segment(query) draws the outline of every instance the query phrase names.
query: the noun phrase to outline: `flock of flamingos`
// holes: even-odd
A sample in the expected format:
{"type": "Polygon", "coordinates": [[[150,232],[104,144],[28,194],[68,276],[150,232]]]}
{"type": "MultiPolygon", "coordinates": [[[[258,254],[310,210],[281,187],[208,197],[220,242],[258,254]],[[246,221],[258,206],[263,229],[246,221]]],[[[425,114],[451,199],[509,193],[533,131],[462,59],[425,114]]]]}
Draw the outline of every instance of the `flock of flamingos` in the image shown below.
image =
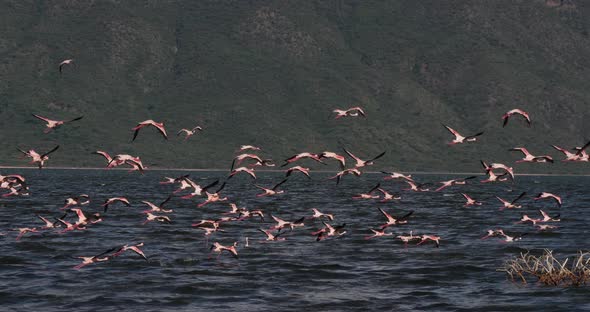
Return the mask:
{"type": "MultiPolygon", "coordinates": [[[[335,215],[323,212],[316,208],[311,209],[310,214],[297,220],[285,220],[261,210],[239,207],[222,193],[227,182],[236,175],[247,175],[256,180],[256,168],[276,166],[273,161],[259,156],[260,147],[242,144],[233,160],[230,172],[223,183],[217,180],[203,186],[197,184],[187,175],[176,177],[164,177],[160,183],[178,185],[177,189],[158,205],[148,201],[140,202],[149,208],[142,212],[145,216],[144,224],[151,222],[172,223],[169,213],[173,211],[164,207],[174,196],[187,200],[193,198],[204,199],[196,206],[200,208],[210,204],[226,205],[230,209],[215,219],[200,220],[192,225],[209,238],[224,228],[225,223],[240,222],[250,218],[264,219],[270,217],[275,223],[268,228],[259,228],[261,240],[278,242],[287,239],[285,234],[311,224],[317,226],[310,236],[319,241],[338,237],[346,233],[346,224],[337,224],[335,215]]],[[[104,198],[100,212],[90,213],[83,211],[82,206],[90,203],[89,195],[81,194],[66,199],[58,217],[37,216],[43,224],[14,229],[18,233],[15,240],[20,240],[23,236],[42,231],[57,231],[61,233],[84,230],[103,220],[103,215],[110,209],[124,209],[120,205],[131,206],[131,202],[125,197],[104,198]]],[[[290,176],[299,174],[311,178],[311,169],[301,166],[306,160],[325,164],[331,158],[342,170],[330,178],[339,183],[347,175],[360,176],[365,168],[374,164],[385,152],[365,161],[344,148],[341,154],[328,151],[320,153],[303,152],[286,159],[280,167],[285,167],[285,178],[274,185],[266,187],[255,184],[261,191],[257,197],[278,196],[286,191],[284,187],[290,176]],[[354,161],[348,168],[349,159],[354,161]]],[[[417,235],[412,232],[395,236],[389,229],[410,222],[413,211],[401,216],[394,216],[382,208],[378,208],[384,217],[382,224],[369,230],[365,239],[394,236],[407,246],[414,242],[419,245],[431,242],[438,248],[442,239],[434,233],[417,235]]],[[[430,183],[418,183],[409,175],[397,172],[384,172],[384,180],[397,180],[408,185],[403,191],[425,192],[430,191],[438,192],[450,187],[464,185],[477,176],[443,181],[433,190],[430,183]]],[[[83,261],[73,268],[78,269],[90,264],[111,260],[128,251],[134,252],[144,259],[149,259],[141,249],[143,243],[115,247],[96,255],[79,257],[83,261]]],[[[29,190],[24,175],[0,175],[0,189],[4,191],[1,197],[28,196],[29,190]]],[[[106,168],[129,166],[131,171],[143,173],[146,168],[138,156],[120,154],[112,156],[104,151],[95,151],[106,160],[106,168]]],[[[514,181],[514,169],[507,164],[481,162],[487,177],[479,183],[514,181]]],[[[540,216],[523,215],[518,223],[529,223],[540,231],[549,231],[557,227],[552,224],[559,221],[559,215],[551,216],[539,209],[540,216]]],[[[388,202],[401,199],[399,194],[391,194],[379,184],[367,192],[352,196],[356,200],[376,200],[380,202],[388,202]]],[[[59,145],[43,153],[32,150],[17,149],[40,169],[44,167],[50,155],[59,150],[59,145]]],[[[563,161],[588,162],[590,158],[585,151],[589,144],[569,150],[556,146],[552,147],[566,155],[563,161]]],[[[151,120],[144,120],[132,128],[134,141],[142,129],[150,127],[157,129],[164,139],[169,139],[164,124],[151,120]]],[[[516,147],[510,150],[522,153],[525,157],[515,162],[554,162],[550,155],[533,155],[525,147],[516,147]]],[[[448,144],[452,145],[476,142],[482,132],[465,136],[448,126],[443,125],[454,137],[448,144]]],[[[67,124],[81,120],[83,116],[68,120],[55,120],[35,114],[32,115],[46,123],[45,134],[67,124]]],[[[490,229],[482,239],[496,237],[505,242],[513,242],[521,239],[526,233],[509,235],[501,229],[490,229]]],[[[209,249],[219,257],[224,251],[238,258],[238,242],[225,245],[215,241],[209,249]]],[[[335,119],[366,117],[365,111],[359,106],[344,110],[334,109],[335,119]]],[[[515,116],[523,117],[527,126],[531,127],[531,120],[528,113],[520,109],[513,109],[502,115],[503,127],[515,116]]],[[[504,199],[496,196],[501,205],[499,209],[517,209],[522,207],[517,202],[527,195],[523,192],[516,198],[504,199]]],[[[562,203],[560,196],[547,192],[541,192],[533,200],[553,200],[560,208],[562,203]]],[[[176,133],[186,140],[203,129],[197,126],[191,129],[182,129],[176,133]]],[[[479,206],[483,203],[465,193],[460,193],[466,200],[464,206],[479,206]]],[[[74,63],[72,59],[59,63],[59,72],[74,63]]],[[[246,237],[244,247],[249,247],[249,241],[246,237]]],[[[514,127],[525,125],[518,123],[514,127]]]]}

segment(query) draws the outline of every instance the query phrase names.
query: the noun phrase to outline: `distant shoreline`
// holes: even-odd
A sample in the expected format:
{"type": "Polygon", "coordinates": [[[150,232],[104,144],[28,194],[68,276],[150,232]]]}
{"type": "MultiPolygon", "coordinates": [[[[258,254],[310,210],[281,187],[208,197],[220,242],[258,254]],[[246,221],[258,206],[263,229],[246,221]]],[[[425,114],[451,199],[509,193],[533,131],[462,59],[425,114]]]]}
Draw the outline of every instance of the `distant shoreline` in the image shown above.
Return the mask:
{"type": "MultiPolygon", "coordinates": [[[[405,174],[422,175],[470,175],[485,176],[482,172],[449,172],[427,171],[403,171],[399,171],[405,174]]],[[[220,172],[224,171],[229,172],[228,169],[211,168],[209,169],[185,168],[149,168],[145,171],[178,171],[201,172],[220,172]]],[[[41,170],[105,170],[126,171],[130,170],[127,168],[110,168],[108,169],[104,167],[45,167],[41,170]]],[[[590,175],[584,174],[554,174],[532,173],[518,173],[514,176],[562,176],[585,177],[590,177],[590,175]]],[[[0,166],[0,169],[32,169],[30,170],[39,169],[36,167],[13,166],[0,166]]],[[[265,169],[261,170],[257,170],[256,172],[283,172],[286,170],[270,169],[265,169]]],[[[312,172],[329,173],[335,173],[340,172],[335,170],[312,170],[312,172]]],[[[366,171],[365,174],[383,174],[379,171],[366,171]]]]}

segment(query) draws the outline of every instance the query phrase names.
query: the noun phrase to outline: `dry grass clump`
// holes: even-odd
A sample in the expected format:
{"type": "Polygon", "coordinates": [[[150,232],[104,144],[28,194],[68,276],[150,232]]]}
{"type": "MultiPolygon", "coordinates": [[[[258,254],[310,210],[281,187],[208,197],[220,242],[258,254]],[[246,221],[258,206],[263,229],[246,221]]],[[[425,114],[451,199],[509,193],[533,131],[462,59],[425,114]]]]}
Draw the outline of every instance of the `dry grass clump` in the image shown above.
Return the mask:
{"type": "Polygon", "coordinates": [[[541,283],[552,286],[578,286],[585,285],[590,279],[590,252],[584,252],[580,251],[577,256],[570,262],[570,258],[560,261],[553,256],[553,251],[545,249],[542,255],[538,256],[530,255],[529,252],[525,253],[521,253],[519,257],[506,261],[505,266],[498,271],[505,271],[513,281],[519,280],[526,284],[531,277],[535,278],[541,283]],[[572,264],[568,266],[568,262],[572,264]]]}

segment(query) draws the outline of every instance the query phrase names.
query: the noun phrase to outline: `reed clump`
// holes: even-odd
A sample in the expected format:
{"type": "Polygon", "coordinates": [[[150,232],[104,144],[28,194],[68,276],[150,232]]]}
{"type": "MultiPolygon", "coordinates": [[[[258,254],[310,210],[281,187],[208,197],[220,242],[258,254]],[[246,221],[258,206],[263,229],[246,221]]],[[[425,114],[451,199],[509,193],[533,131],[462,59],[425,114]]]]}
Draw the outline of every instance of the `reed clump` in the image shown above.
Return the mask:
{"type": "Polygon", "coordinates": [[[536,256],[529,253],[523,253],[513,259],[507,260],[503,268],[498,270],[506,272],[513,281],[520,281],[525,284],[532,278],[543,284],[551,286],[580,286],[585,285],[590,279],[590,252],[584,252],[580,251],[573,259],[567,258],[561,261],[555,258],[552,250],[545,249],[542,255],[536,256]]]}

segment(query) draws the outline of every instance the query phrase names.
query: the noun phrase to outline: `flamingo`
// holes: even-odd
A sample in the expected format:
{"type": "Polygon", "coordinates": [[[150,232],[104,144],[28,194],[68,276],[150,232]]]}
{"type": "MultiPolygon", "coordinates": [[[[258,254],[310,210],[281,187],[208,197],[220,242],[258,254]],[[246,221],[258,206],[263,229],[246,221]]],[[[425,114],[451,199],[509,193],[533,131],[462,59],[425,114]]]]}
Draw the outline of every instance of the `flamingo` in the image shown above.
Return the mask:
{"type": "Polygon", "coordinates": [[[254,161],[262,163],[263,161],[260,157],[254,154],[245,153],[239,155],[234,158],[234,161],[236,161],[235,165],[239,165],[241,162],[247,159],[256,160],[254,161]]]}
{"type": "Polygon", "coordinates": [[[250,211],[244,208],[240,209],[238,218],[237,220],[241,221],[251,217],[253,216],[257,216],[260,217],[261,220],[264,221],[264,213],[260,210],[252,210],[250,211]]]}
{"type": "Polygon", "coordinates": [[[410,241],[418,239],[422,239],[421,238],[420,236],[415,236],[413,235],[413,231],[410,231],[410,235],[400,235],[395,237],[398,238],[403,242],[404,242],[404,247],[408,248],[407,247],[407,245],[410,241]]]}
{"type": "Polygon", "coordinates": [[[286,239],[282,237],[277,237],[280,235],[284,233],[285,232],[281,233],[273,234],[269,231],[271,230],[266,230],[259,228],[258,230],[263,233],[267,236],[266,241],[282,241],[286,239]]]}
{"type": "Polygon", "coordinates": [[[162,202],[158,205],[156,205],[148,201],[140,201],[150,207],[150,210],[145,210],[144,213],[147,212],[158,212],[169,213],[174,211],[172,210],[167,210],[162,207],[173,197],[170,195],[162,202]]]}
{"type": "Polygon", "coordinates": [[[144,253],[139,247],[143,247],[144,243],[138,243],[140,244],[132,245],[127,244],[121,247],[111,256],[114,257],[118,256],[128,250],[130,250],[134,252],[140,256],[145,260],[148,261],[148,259],[144,253]]]}
{"type": "Polygon", "coordinates": [[[466,178],[460,179],[454,179],[446,181],[438,182],[442,184],[442,186],[441,186],[434,191],[438,191],[437,192],[442,190],[453,185],[465,185],[467,180],[476,178],[478,176],[471,176],[466,178]]]}
{"type": "Polygon", "coordinates": [[[359,116],[366,117],[364,110],[360,107],[351,107],[351,108],[344,110],[339,109],[335,109],[331,112],[336,113],[335,119],[338,119],[344,117],[355,117],[359,116]]]}
{"type": "Polygon", "coordinates": [[[278,187],[279,187],[287,181],[289,179],[285,179],[275,185],[270,189],[266,188],[263,187],[258,185],[253,185],[260,189],[264,191],[264,193],[257,194],[256,196],[258,197],[271,196],[284,193],[284,191],[283,190],[277,191],[278,187]]]}
{"type": "Polygon", "coordinates": [[[215,193],[210,193],[205,191],[206,196],[207,194],[207,200],[202,203],[197,205],[197,207],[201,207],[209,203],[221,201],[227,201],[228,199],[229,198],[225,197],[222,198],[219,193],[220,193],[223,188],[224,188],[226,184],[225,181],[215,193]]]}
{"type": "Polygon", "coordinates": [[[246,167],[241,167],[234,169],[234,165],[235,165],[236,160],[235,158],[232,162],[231,170],[229,175],[228,176],[228,180],[232,178],[235,175],[241,172],[244,172],[251,176],[254,179],[256,179],[256,176],[254,170],[246,167]]]}
{"type": "Polygon", "coordinates": [[[385,232],[385,229],[380,230],[370,229],[373,233],[373,235],[367,236],[364,237],[365,240],[371,239],[376,237],[389,236],[393,236],[394,234],[390,232],[388,233],[385,232]]]}
{"type": "Polygon", "coordinates": [[[505,127],[508,122],[508,119],[515,114],[520,115],[525,118],[526,121],[529,127],[531,126],[531,121],[528,113],[520,109],[512,109],[504,114],[502,117],[503,121],[503,127],[505,127]]]}
{"type": "Polygon", "coordinates": [[[29,233],[34,233],[38,232],[37,228],[16,228],[18,229],[13,229],[14,231],[18,231],[19,233],[16,238],[16,241],[19,241],[24,234],[29,233]]]}
{"type": "Polygon", "coordinates": [[[573,153],[565,149],[555,145],[551,145],[553,148],[563,153],[566,158],[561,161],[580,161],[580,155],[579,157],[578,153],[573,153]]]}
{"type": "Polygon", "coordinates": [[[60,61],[59,67],[59,71],[61,75],[62,71],[62,70],[65,65],[69,65],[73,64],[74,59],[66,59],[61,62],[60,61]]]}
{"type": "Polygon", "coordinates": [[[241,152],[249,150],[257,151],[261,150],[261,148],[256,146],[250,145],[242,145],[237,151],[237,152],[241,152]]]}
{"type": "Polygon", "coordinates": [[[404,181],[409,185],[410,188],[404,189],[401,190],[407,191],[412,190],[410,191],[419,192],[426,192],[430,190],[429,188],[423,188],[423,186],[427,185],[430,183],[426,183],[418,184],[412,181],[406,181],[408,180],[404,181]]]}
{"type": "Polygon", "coordinates": [[[46,128],[43,133],[48,133],[62,125],[66,123],[68,123],[82,119],[85,116],[81,116],[70,120],[53,120],[46,117],[40,116],[41,115],[31,114],[35,117],[46,122],[46,128]]]}
{"type": "Polygon", "coordinates": [[[546,192],[541,192],[541,193],[537,195],[538,196],[532,199],[536,200],[545,199],[547,198],[555,200],[558,205],[558,207],[560,207],[562,206],[562,202],[561,197],[558,196],[554,194],[546,192]]]}
{"type": "Polygon", "coordinates": [[[383,198],[380,202],[387,202],[393,200],[398,200],[402,198],[393,194],[388,193],[387,191],[381,188],[377,188],[378,191],[382,193],[384,197],[383,198]]]}
{"type": "Polygon", "coordinates": [[[340,164],[341,169],[343,169],[345,168],[346,160],[344,156],[337,154],[333,152],[325,151],[326,152],[322,152],[319,156],[320,159],[325,158],[331,158],[337,160],[340,164]]]}
{"type": "Polygon", "coordinates": [[[464,207],[466,207],[470,206],[475,205],[479,206],[483,204],[482,203],[477,201],[476,200],[472,198],[468,195],[464,193],[461,193],[461,194],[466,200],[466,204],[465,202],[464,207]]]}
{"type": "Polygon", "coordinates": [[[380,158],[385,155],[385,152],[383,152],[371,159],[365,161],[357,157],[346,149],[343,149],[346,154],[347,154],[356,161],[355,168],[359,168],[371,165],[373,165],[375,160],[380,158]]]}
{"type": "Polygon", "coordinates": [[[288,168],[286,172],[286,177],[289,177],[293,172],[297,171],[303,173],[307,178],[311,179],[309,172],[310,170],[311,169],[299,166],[293,166],[295,167],[288,168]]]}
{"type": "Polygon", "coordinates": [[[238,254],[236,248],[239,244],[236,242],[231,246],[228,247],[220,244],[219,242],[214,242],[210,249],[214,252],[218,253],[217,259],[219,257],[223,251],[226,251],[230,253],[236,258],[238,258],[238,254]]]}
{"type": "Polygon", "coordinates": [[[67,198],[65,201],[65,206],[64,206],[59,210],[64,210],[72,206],[83,205],[90,204],[89,195],[85,194],[81,194],[81,195],[74,197],[67,198]]]}
{"type": "Polygon", "coordinates": [[[503,206],[499,208],[501,209],[499,210],[508,209],[520,208],[523,206],[519,205],[516,205],[515,203],[526,195],[526,192],[522,192],[518,197],[511,202],[509,202],[497,196],[495,197],[503,203],[503,206]]]}
{"type": "Polygon", "coordinates": [[[345,229],[346,224],[345,223],[341,225],[335,226],[333,226],[329,224],[324,221],[322,221],[325,227],[317,231],[312,233],[312,235],[316,236],[316,241],[320,241],[327,238],[327,237],[336,236],[341,236],[347,233],[345,229]]]}
{"type": "Polygon", "coordinates": [[[177,136],[178,136],[183,133],[185,133],[185,137],[184,139],[185,141],[190,137],[196,133],[196,131],[202,131],[202,127],[198,126],[195,127],[189,130],[184,128],[180,130],[177,134],[177,136]]]}
{"type": "Polygon", "coordinates": [[[200,196],[207,192],[206,191],[206,190],[218,184],[220,180],[217,180],[204,187],[202,187],[191,180],[187,178],[183,179],[188,182],[193,188],[193,192],[191,192],[191,193],[181,197],[183,199],[187,199],[191,198],[195,196],[200,196]]]}
{"type": "Polygon", "coordinates": [[[524,236],[528,234],[529,233],[518,234],[514,234],[514,236],[510,236],[506,234],[501,230],[498,231],[500,231],[500,235],[504,237],[503,243],[504,242],[509,243],[521,240],[523,237],[524,236]]]}
{"type": "Polygon", "coordinates": [[[104,208],[104,212],[106,213],[108,209],[109,205],[113,204],[117,202],[120,202],[124,204],[128,207],[131,206],[129,200],[124,197],[115,197],[105,200],[105,201],[102,205],[104,208]]]}
{"type": "Polygon", "coordinates": [[[389,176],[384,177],[384,180],[403,179],[407,181],[414,182],[410,175],[405,175],[401,173],[395,172],[390,172],[382,171],[380,172],[389,176]]]}
{"type": "Polygon", "coordinates": [[[288,226],[292,231],[295,227],[300,227],[304,226],[303,221],[304,223],[305,217],[303,217],[297,220],[292,222],[281,219],[271,214],[271,218],[278,224],[270,228],[270,230],[280,230],[288,226]]]}
{"type": "Polygon", "coordinates": [[[311,219],[315,219],[325,217],[331,221],[333,221],[334,217],[332,214],[328,214],[320,212],[318,209],[314,208],[312,208],[312,211],[315,213],[309,218],[311,219]]]}
{"type": "Polygon", "coordinates": [[[380,188],[380,183],[379,183],[366,193],[363,193],[353,196],[352,199],[372,199],[379,198],[379,196],[377,195],[371,195],[373,192],[380,188]]]}
{"type": "Polygon", "coordinates": [[[59,145],[57,145],[51,150],[41,155],[34,150],[32,149],[26,152],[18,148],[16,149],[18,150],[26,156],[32,159],[31,163],[38,163],[39,170],[40,169],[42,169],[44,165],[45,161],[49,159],[48,155],[56,151],[59,147],[59,145]]]}
{"type": "Polygon", "coordinates": [[[158,130],[167,141],[167,138],[168,140],[166,131],[164,127],[164,122],[160,123],[156,122],[153,120],[146,120],[141,122],[135,127],[131,129],[134,131],[134,135],[132,140],[133,142],[136,138],[138,134],[140,129],[148,126],[152,126],[157,128],[158,130]]]}
{"type": "Polygon", "coordinates": [[[286,159],[285,162],[281,167],[283,167],[291,163],[304,158],[309,158],[314,160],[325,165],[326,165],[319,157],[319,156],[320,155],[307,152],[303,152],[290,157],[291,158],[286,159]]]}
{"type": "Polygon", "coordinates": [[[548,155],[536,156],[532,155],[526,148],[521,147],[517,147],[515,148],[509,149],[509,151],[519,151],[523,153],[525,157],[521,160],[517,160],[516,163],[525,162],[549,162],[553,163],[553,161],[552,157],[548,155]]]}
{"type": "Polygon", "coordinates": [[[172,222],[170,218],[167,216],[165,216],[155,215],[149,212],[145,212],[146,214],[146,220],[142,223],[145,224],[149,222],[154,221],[166,223],[170,223],[172,222]]]}
{"type": "MultiPolygon", "coordinates": [[[[39,219],[45,223],[45,226],[41,227],[41,229],[43,229],[56,228],[61,226],[60,222],[56,220],[56,221],[53,222],[48,220],[48,219],[43,217],[39,215],[36,215],[39,219]]],[[[62,219],[68,214],[66,213],[63,217],[62,215],[62,219]]]]}
{"type": "MultiPolygon", "coordinates": [[[[98,150],[96,151],[91,153],[93,154],[97,154],[103,156],[105,158],[107,162],[107,166],[113,162],[113,158],[106,152],[104,151],[98,150]]],[[[116,163],[112,166],[116,166],[117,165],[116,163]]]]}
{"type": "Polygon", "coordinates": [[[361,175],[361,173],[358,169],[354,168],[352,169],[346,169],[337,173],[335,176],[328,178],[329,179],[336,179],[337,184],[339,184],[343,176],[350,174],[357,176],[357,177],[361,175]]]}
{"type": "Polygon", "coordinates": [[[85,266],[91,264],[99,262],[104,262],[109,260],[113,257],[111,256],[100,257],[114,251],[117,248],[112,248],[110,249],[97,255],[90,257],[86,257],[80,256],[75,258],[82,259],[82,263],[79,264],[73,267],[73,269],[80,269],[85,266]]]}
{"type": "Polygon", "coordinates": [[[381,225],[381,229],[394,225],[402,224],[406,224],[408,222],[407,219],[412,215],[414,211],[411,211],[403,216],[398,218],[392,216],[383,210],[382,208],[378,208],[381,213],[386,217],[387,221],[385,224],[381,225]]]}
{"type": "Polygon", "coordinates": [[[419,245],[420,245],[428,241],[428,240],[433,241],[435,242],[435,246],[438,248],[440,246],[440,242],[441,237],[433,235],[422,235],[421,237],[421,241],[416,244],[419,245]]]}
{"type": "Polygon", "coordinates": [[[497,230],[489,229],[491,230],[487,230],[487,235],[486,235],[480,238],[483,240],[487,239],[491,237],[500,236],[504,233],[502,229],[495,229],[497,230]]]}
{"type": "Polygon", "coordinates": [[[474,142],[476,141],[478,136],[482,135],[485,132],[480,132],[470,136],[463,136],[458,132],[450,127],[445,125],[443,125],[447,130],[455,136],[455,137],[452,141],[447,144],[451,145],[458,144],[469,142],[474,142]]]}

